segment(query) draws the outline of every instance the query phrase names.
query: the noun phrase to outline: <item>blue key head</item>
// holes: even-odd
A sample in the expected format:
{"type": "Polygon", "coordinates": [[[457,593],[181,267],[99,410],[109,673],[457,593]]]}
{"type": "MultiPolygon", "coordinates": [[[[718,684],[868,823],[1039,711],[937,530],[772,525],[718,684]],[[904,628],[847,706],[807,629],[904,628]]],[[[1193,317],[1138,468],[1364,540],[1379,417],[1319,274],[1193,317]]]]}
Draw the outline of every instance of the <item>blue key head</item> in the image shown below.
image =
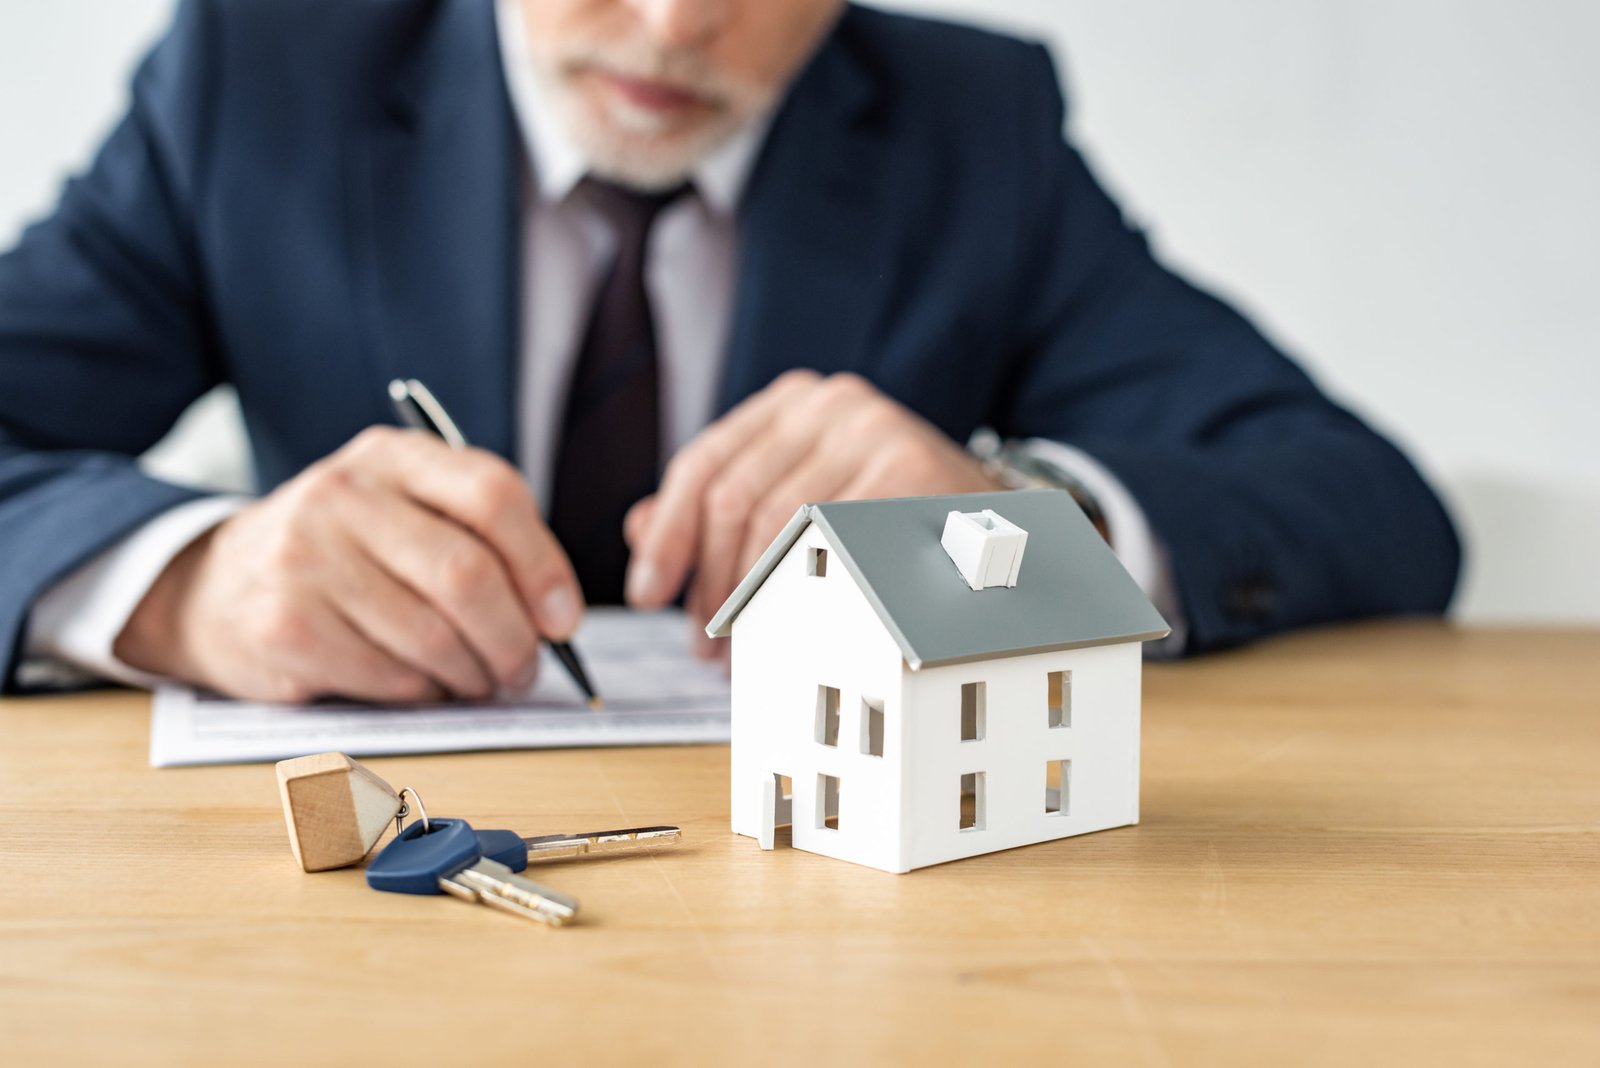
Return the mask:
{"type": "Polygon", "coordinates": [[[366,878],[370,887],[382,891],[415,894],[441,894],[439,880],[475,863],[481,855],[476,834],[467,822],[457,819],[433,819],[425,823],[419,820],[410,824],[376,856],[366,870],[366,878]]]}
{"type": "Polygon", "coordinates": [[[521,872],[527,869],[528,851],[524,839],[513,831],[501,829],[477,830],[476,835],[482,856],[506,866],[514,872],[521,872]]]}

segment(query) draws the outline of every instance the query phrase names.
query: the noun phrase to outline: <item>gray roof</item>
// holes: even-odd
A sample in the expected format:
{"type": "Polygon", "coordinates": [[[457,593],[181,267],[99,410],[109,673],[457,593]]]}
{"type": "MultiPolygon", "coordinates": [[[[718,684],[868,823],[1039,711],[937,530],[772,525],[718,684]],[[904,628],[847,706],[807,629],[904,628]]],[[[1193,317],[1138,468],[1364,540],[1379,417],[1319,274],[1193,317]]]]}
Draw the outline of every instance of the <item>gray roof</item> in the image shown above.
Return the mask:
{"type": "Polygon", "coordinates": [[[834,555],[857,582],[913,669],[932,665],[1163,637],[1170,629],[1065,490],[1025,491],[824,503],[803,505],[711,620],[706,631],[715,637],[729,634],[733,620],[809,524],[816,523],[835,549],[834,555]],[[989,508],[1029,533],[1016,587],[971,590],[940,543],[948,512],[971,512],[989,508]]]}

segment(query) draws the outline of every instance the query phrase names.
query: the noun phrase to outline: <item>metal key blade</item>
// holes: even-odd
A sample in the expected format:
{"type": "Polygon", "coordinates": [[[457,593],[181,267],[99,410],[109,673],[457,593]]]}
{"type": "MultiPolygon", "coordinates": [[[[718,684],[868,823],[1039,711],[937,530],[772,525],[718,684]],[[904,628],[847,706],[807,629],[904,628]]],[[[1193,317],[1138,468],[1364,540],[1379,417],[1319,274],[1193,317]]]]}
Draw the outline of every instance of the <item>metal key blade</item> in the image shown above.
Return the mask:
{"type": "Polygon", "coordinates": [[[458,883],[475,893],[477,902],[557,926],[563,925],[574,917],[579,907],[576,900],[516,874],[509,867],[485,858],[441,881],[441,887],[448,892],[461,896],[451,883],[458,883]]]}
{"type": "Polygon", "coordinates": [[[446,893],[473,904],[482,904],[509,912],[523,918],[529,919],[552,926],[561,926],[564,921],[536,908],[531,908],[503,896],[492,894],[481,894],[471,886],[455,877],[448,877],[440,881],[440,886],[446,893]]]}
{"type": "Polygon", "coordinates": [[[680,839],[680,829],[673,826],[652,826],[573,834],[557,834],[525,838],[529,862],[590,855],[656,850],[674,846],[680,839]]]}

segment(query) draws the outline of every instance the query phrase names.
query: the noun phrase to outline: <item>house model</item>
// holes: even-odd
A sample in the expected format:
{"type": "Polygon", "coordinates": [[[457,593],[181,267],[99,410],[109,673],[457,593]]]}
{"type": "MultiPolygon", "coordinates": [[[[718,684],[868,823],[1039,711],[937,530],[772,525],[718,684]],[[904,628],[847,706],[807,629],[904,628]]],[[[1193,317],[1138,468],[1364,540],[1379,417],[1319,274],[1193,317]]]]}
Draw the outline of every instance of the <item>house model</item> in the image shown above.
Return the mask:
{"type": "Polygon", "coordinates": [[[800,509],[710,622],[707,634],[732,636],[732,827],[772,849],[778,827],[788,823],[793,847],[893,872],[1138,822],[1141,642],[1166,635],[1168,627],[1066,492],[1034,491],[810,504],[800,509]]]}

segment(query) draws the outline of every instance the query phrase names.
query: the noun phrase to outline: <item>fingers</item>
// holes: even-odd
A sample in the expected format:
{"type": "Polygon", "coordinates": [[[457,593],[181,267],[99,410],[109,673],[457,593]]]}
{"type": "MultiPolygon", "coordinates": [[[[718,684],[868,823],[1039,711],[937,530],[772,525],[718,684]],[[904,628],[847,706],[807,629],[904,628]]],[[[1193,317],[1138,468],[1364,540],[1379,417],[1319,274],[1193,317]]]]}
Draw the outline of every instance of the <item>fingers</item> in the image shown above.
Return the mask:
{"type": "MultiPolygon", "coordinates": [[[[539,514],[531,493],[515,469],[494,455],[479,449],[454,449],[420,432],[374,427],[357,436],[340,454],[342,460],[364,473],[379,478],[476,535],[492,550],[538,632],[557,641],[569,638],[581,622],[582,597],[569,560],[539,514]]],[[[449,564],[467,572],[456,578],[476,587],[479,563],[457,558],[449,564]]]]}
{"type": "Polygon", "coordinates": [[[919,495],[923,493],[956,492],[970,488],[965,486],[952,490],[930,489],[924,490],[916,471],[907,469],[913,466],[913,459],[898,450],[887,450],[880,454],[866,458],[859,468],[853,472],[838,492],[837,500],[853,500],[892,495],[919,495]]]}
{"type": "MultiPolygon", "coordinates": [[[[725,643],[705,638],[701,630],[746,575],[800,505],[807,501],[840,499],[842,488],[854,470],[852,459],[842,451],[829,449],[815,452],[789,476],[776,485],[751,513],[742,533],[743,541],[737,552],[726,557],[727,567],[703,566],[697,570],[685,607],[696,624],[695,653],[703,658],[714,657],[725,643]]],[[[726,657],[726,649],[722,648],[720,654],[726,657]]]]}
{"type": "Polygon", "coordinates": [[[798,506],[808,500],[825,499],[842,484],[861,447],[856,429],[863,413],[888,402],[856,375],[836,375],[814,386],[807,395],[790,404],[772,420],[769,429],[735,456],[707,488],[697,571],[689,603],[696,619],[703,622],[715,613],[753,561],[779,531],[798,506]]]}
{"type": "Polygon", "coordinates": [[[988,475],[980,462],[929,424],[914,416],[908,416],[906,432],[890,436],[883,445],[862,458],[862,464],[836,496],[842,500],[997,491],[1005,488],[988,475]]]}
{"type": "MultiPolygon", "coordinates": [[[[531,683],[541,636],[564,640],[577,627],[583,604],[570,563],[543,522],[522,478],[504,461],[480,450],[452,449],[420,433],[390,429],[367,430],[339,452],[224,523],[196,550],[168,569],[169,609],[175,644],[186,650],[186,676],[226,692],[292,702],[323,692],[383,701],[425,700],[444,691],[481,697],[497,686],[521,688],[531,683]]],[[[623,532],[635,555],[628,579],[629,600],[639,607],[661,607],[695,571],[687,605],[703,625],[803,501],[985,489],[982,470],[955,442],[854,375],[787,374],[706,430],[672,462],[660,491],[630,509],[623,532]]],[[[717,651],[702,638],[703,654],[717,651]]]]}
{"type": "Polygon", "coordinates": [[[361,700],[390,703],[413,703],[439,699],[442,690],[430,676],[395,659],[371,643],[326,602],[302,604],[293,612],[268,623],[265,629],[275,667],[268,678],[252,687],[246,684],[244,695],[268,701],[301,704],[319,697],[336,695],[361,700]]]}
{"type": "Polygon", "coordinates": [[[654,519],[658,497],[653,494],[635,503],[626,514],[624,521],[624,539],[630,550],[637,551],[644,534],[650,527],[654,519]]]}
{"type": "Polygon", "coordinates": [[[492,676],[455,627],[418,594],[360,551],[346,556],[332,605],[362,637],[397,661],[433,679],[443,689],[458,696],[481,699],[492,695],[498,680],[492,676]]]}
{"type": "Polygon", "coordinates": [[[857,473],[862,461],[849,450],[826,445],[816,450],[791,472],[774,484],[759,506],[752,512],[733,572],[732,582],[736,584],[749,570],[800,505],[805,502],[844,499],[846,486],[857,473]]]}
{"type": "Polygon", "coordinates": [[[569,636],[581,616],[581,599],[570,565],[543,522],[525,485],[508,464],[484,452],[451,449],[419,433],[383,428],[370,431],[224,522],[171,565],[155,585],[168,591],[153,618],[167,621],[167,643],[183,650],[181,676],[224,692],[266,700],[297,702],[324,692],[382,701],[423,700],[447,692],[479,698],[499,687],[525,688],[536,670],[540,638],[569,636]]]}
{"type": "Polygon", "coordinates": [[[681,589],[700,548],[707,487],[739,452],[760,436],[773,417],[795,398],[804,394],[821,379],[814,371],[791,371],[782,376],[711,425],[672,459],[650,511],[648,523],[642,522],[627,580],[627,600],[638,608],[661,608],[681,589]]]}
{"type": "MultiPolygon", "coordinates": [[[[528,686],[537,662],[539,634],[500,556],[473,533],[401,496],[383,496],[351,498],[345,520],[347,533],[388,579],[413,591],[444,626],[424,622],[408,641],[385,630],[394,642],[416,654],[426,648],[438,657],[427,659],[427,669],[461,677],[466,671],[444,629],[450,627],[488,672],[494,682],[511,689],[528,686]]],[[[482,685],[463,692],[484,693],[482,685]]]]}

